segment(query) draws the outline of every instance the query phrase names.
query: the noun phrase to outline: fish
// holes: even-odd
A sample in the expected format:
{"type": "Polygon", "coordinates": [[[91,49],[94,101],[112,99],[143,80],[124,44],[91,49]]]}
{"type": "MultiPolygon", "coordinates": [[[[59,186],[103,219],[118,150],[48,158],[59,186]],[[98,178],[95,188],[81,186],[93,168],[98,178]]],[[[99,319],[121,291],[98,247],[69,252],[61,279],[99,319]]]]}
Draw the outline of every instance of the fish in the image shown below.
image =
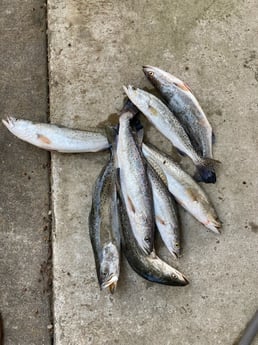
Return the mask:
{"type": "Polygon", "coordinates": [[[153,146],[151,147],[143,142],[142,147],[142,152],[149,163],[154,169],[157,165],[159,169],[161,168],[166,176],[169,192],[175,197],[176,201],[196,219],[207,228],[216,234],[220,234],[220,229],[222,225],[214,208],[203,189],[199,185],[192,177],[182,170],[180,166],[176,163],[167,155],[161,152],[153,146]]]}
{"type": "Polygon", "coordinates": [[[8,117],[7,119],[2,121],[9,131],[20,139],[31,144],[43,149],[65,153],[97,152],[108,149],[110,145],[105,135],[105,131],[101,129],[91,128],[84,130],[73,129],[55,125],[56,124],[39,123],[35,123],[29,120],[17,119],[13,117],[8,117]]]}
{"type": "Polygon", "coordinates": [[[145,253],[149,253],[153,250],[154,236],[153,198],[147,174],[147,164],[143,157],[141,150],[138,145],[137,140],[133,134],[130,125],[130,119],[132,119],[134,115],[129,111],[122,114],[119,119],[119,131],[115,150],[117,159],[116,158],[118,172],[117,177],[119,180],[123,197],[126,207],[133,233],[140,247],[145,253]]]}
{"type": "Polygon", "coordinates": [[[195,149],[204,157],[213,159],[212,145],[215,137],[212,127],[199,103],[188,84],[187,84],[178,78],[167,72],[159,68],[147,65],[143,66],[143,71],[148,79],[152,84],[160,93],[166,102],[168,107],[175,115],[183,126],[189,137],[195,149]]]}
{"type": "Polygon", "coordinates": [[[148,164],[147,171],[153,194],[153,198],[155,219],[156,225],[163,241],[170,253],[176,258],[180,255],[180,233],[178,216],[176,206],[172,196],[168,191],[167,187],[159,176],[150,164],[148,164]]]}
{"type": "Polygon", "coordinates": [[[108,163],[104,166],[97,179],[93,190],[92,203],[89,219],[89,232],[94,255],[98,280],[101,289],[109,288],[110,292],[114,293],[116,289],[120,270],[120,248],[121,244],[120,235],[120,220],[117,205],[117,194],[115,178],[116,178],[116,170],[115,170],[113,161],[111,158],[108,163]]]}
{"type": "Polygon", "coordinates": [[[119,212],[121,216],[121,237],[122,249],[125,256],[129,264],[134,271],[143,278],[151,282],[168,285],[175,286],[185,286],[189,284],[189,282],[185,275],[180,272],[159,258],[156,254],[154,249],[148,254],[142,251],[133,233],[127,213],[123,201],[119,187],[118,188],[118,202],[119,212]]]}
{"type": "Polygon", "coordinates": [[[124,85],[124,90],[129,99],[133,102],[155,127],[182,153],[188,156],[194,163],[197,169],[198,176],[200,176],[201,181],[208,183],[216,183],[216,178],[215,170],[214,166],[217,162],[211,158],[201,157],[194,148],[185,130],[177,118],[163,102],[155,96],[145,91],[138,88],[135,88],[130,85],[126,88],[124,85]]]}

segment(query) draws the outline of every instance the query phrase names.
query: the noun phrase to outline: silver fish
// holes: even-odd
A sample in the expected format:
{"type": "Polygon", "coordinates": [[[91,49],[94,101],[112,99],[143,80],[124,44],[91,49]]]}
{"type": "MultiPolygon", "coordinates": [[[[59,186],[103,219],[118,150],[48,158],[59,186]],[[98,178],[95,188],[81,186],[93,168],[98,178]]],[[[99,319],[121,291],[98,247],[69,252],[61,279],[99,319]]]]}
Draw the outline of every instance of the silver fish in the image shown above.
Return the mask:
{"type": "Polygon", "coordinates": [[[52,150],[64,153],[96,152],[108,149],[110,146],[106,137],[104,130],[92,128],[85,130],[80,130],[63,127],[52,124],[38,123],[34,123],[28,120],[17,119],[13,117],[8,117],[7,120],[2,120],[3,124],[7,127],[9,131],[22,140],[34,145],[40,148],[48,150],[52,150]]]}
{"type": "Polygon", "coordinates": [[[117,163],[119,170],[119,178],[123,197],[126,207],[133,233],[140,247],[145,253],[149,253],[153,250],[154,232],[153,203],[152,194],[146,170],[146,163],[132,133],[130,125],[130,120],[134,115],[130,112],[125,112],[120,116],[119,123],[119,132],[117,140],[117,146],[116,150],[117,158],[117,163]]]}
{"type": "Polygon", "coordinates": [[[155,165],[156,165],[163,170],[166,176],[169,190],[174,196],[178,203],[184,208],[195,218],[209,229],[218,234],[220,233],[219,229],[221,225],[215,210],[205,193],[197,183],[193,180],[191,176],[184,172],[179,165],[172,161],[172,159],[155,148],[152,148],[143,143],[142,146],[142,150],[144,155],[150,164],[155,170],[155,165]]]}
{"type": "Polygon", "coordinates": [[[125,92],[129,98],[141,111],[156,128],[181,152],[189,157],[195,165],[201,177],[203,182],[212,183],[216,183],[216,175],[214,176],[214,160],[201,157],[194,148],[186,132],[183,127],[175,116],[164,103],[155,96],[141,89],[136,89],[129,85],[128,88],[124,87],[125,92]]]}
{"type": "Polygon", "coordinates": [[[122,201],[123,198],[119,198],[119,207],[121,218],[121,231],[122,248],[128,262],[134,271],[139,274],[143,278],[149,280],[149,281],[167,285],[184,286],[189,284],[187,278],[180,272],[159,258],[153,249],[149,254],[144,253],[138,244],[132,231],[129,219],[122,201]]]}
{"type": "Polygon", "coordinates": [[[95,259],[96,268],[99,284],[101,289],[109,287],[111,294],[115,291],[119,277],[120,265],[120,221],[117,206],[117,196],[115,178],[116,177],[115,170],[112,159],[111,159],[102,170],[96,181],[93,193],[92,201],[92,205],[89,217],[89,232],[95,259]]]}
{"type": "Polygon", "coordinates": [[[167,72],[159,68],[147,65],[143,67],[143,71],[149,80],[160,92],[166,101],[169,108],[176,116],[187,132],[192,141],[201,152],[202,157],[213,158],[212,149],[212,128],[206,116],[199,103],[193,94],[189,86],[181,80],[167,72]]]}
{"type": "Polygon", "coordinates": [[[169,251],[173,256],[177,258],[180,253],[180,235],[179,224],[175,202],[173,202],[172,196],[164,183],[152,167],[152,166],[148,164],[147,171],[151,186],[153,194],[154,209],[155,217],[155,221],[160,234],[163,241],[169,251]]]}

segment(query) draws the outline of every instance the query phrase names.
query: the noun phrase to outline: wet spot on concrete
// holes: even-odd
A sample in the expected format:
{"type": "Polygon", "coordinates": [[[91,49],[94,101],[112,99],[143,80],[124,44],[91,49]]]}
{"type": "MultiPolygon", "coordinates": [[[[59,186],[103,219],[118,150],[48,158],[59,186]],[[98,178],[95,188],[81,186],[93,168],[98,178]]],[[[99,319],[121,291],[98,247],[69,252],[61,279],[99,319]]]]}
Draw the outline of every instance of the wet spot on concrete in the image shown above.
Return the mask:
{"type": "Polygon", "coordinates": [[[218,109],[215,114],[215,115],[220,116],[222,116],[223,112],[222,114],[222,110],[218,109]]]}
{"type": "Polygon", "coordinates": [[[149,93],[150,93],[159,98],[161,98],[160,94],[157,89],[154,88],[144,87],[141,89],[149,93]]]}
{"type": "Polygon", "coordinates": [[[118,124],[119,122],[119,115],[116,113],[111,113],[107,118],[106,120],[102,121],[97,124],[97,127],[101,127],[109,125],[113,125],[113,126],[118,124]]]}
{"type": "Polygon", "coordinates": [[[249,222],[250,228],[251,226],[251,231],[255,233],[258,233],[258,224],[257,224],[253,222],[249,222]]]}
{"type": "Polygon", "coordinates": [[[255,75],[255,79],[258,83],[258,67],[256,67],[255,75]]]}
{"type": "Polygon", "coordinates": [[[243,67],[252,70],[254,73],[254,77],[257,82],[258,82],[258,65],[257,61],[258,57],[257,56],[257,52],[254,50],[253,50],[249,52],[249,56],[244,60],[243,67]]]}

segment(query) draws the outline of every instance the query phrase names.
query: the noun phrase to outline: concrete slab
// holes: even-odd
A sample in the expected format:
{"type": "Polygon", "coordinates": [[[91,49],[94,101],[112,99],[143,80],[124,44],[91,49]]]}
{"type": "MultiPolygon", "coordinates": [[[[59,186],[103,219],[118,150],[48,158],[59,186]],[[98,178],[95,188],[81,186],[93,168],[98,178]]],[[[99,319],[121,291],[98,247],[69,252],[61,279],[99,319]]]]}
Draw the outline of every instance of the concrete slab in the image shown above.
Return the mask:
{"type": "MultiPolygon", "coordinates": [[[[175,265],[190,278],[190,286],[183,288],[164,287],[146,282],[135,274],[123,260],[121,280],[116,294],[112,296],[98,289],[87,223],[91,200],[92,184],[108,156],[104,154],[67,155],[53,154],[52,188],[54,219],[53,239],[54,261],[54,317],[56,345],[106,344],[182,344],[186,345],[215,344],[231,345],[238,337],[244,326],[257,308],[258,283],[257,272],[257,214],[255,206],[258,200],[257,163],[255,159],[258,147],[256,130],[257,124],[258,54],[253,44],[258,30],[256,15],[258,8],[256,1],[158,1],[115,1],[49,0],[50,88],[51,121],[83,129],[88,125],[96,125],[105,120],[120,107],[123,99],[122,85],[130,83],[136,86],[151,88],[141,71],[142,64],[152,64],[168,70],[189,83],[206,111],[214,128],[217,138],[215,157],[223,162],[218,174],[218,183],[214,186],[204,186],[213,201],[224,224],[223,233],[219,238],[207,232],[185,212],[181,211],[184,241],[184,256],[175,265]]],[[[163,149],[170,145],[152,129],[148,137],[163,149]]],[[[172,262],[162,247],[160,252],[168,261],[172,262]]],[[[190,162],[184,158],[182,162],[186,168],[190,168],[190,162]]]]}
{"type": "MultiPolygon", "coordinates": [[[[3,317],[5,333],[5,345],[28,345],[51,344],[51,334],[47,327],[50,322],[50,309],[49,305],[50,291],[48,271],[49,243],[49,186],[48,169],[49,155],[17,139],[7,131],[5,127],[0,125],[0,158],[1,166],[0,175],[1,183],[0,216],[0,311],[3,317]]],[[[10,1],[2,0],[0,6],[0,34],[1,51],[0,60],[1,76],[0,80],[1,106],[1,119],[11,115],[46,122],[47,118],[47,80],[46,37],[45,29],[46,11],[43,1],[34,0],[20,1],[10,1]]]]}

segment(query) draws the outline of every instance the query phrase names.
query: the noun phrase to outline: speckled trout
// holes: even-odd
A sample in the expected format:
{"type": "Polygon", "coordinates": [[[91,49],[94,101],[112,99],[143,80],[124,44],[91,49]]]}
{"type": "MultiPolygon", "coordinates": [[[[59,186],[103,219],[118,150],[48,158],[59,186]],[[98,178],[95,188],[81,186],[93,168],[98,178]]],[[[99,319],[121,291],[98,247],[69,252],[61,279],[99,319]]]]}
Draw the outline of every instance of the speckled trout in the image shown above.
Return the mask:
{"type": "Polygon", "coordinates": [[[96,152],[108,149],[110,145],[105,135],[105,131],[97,128],[89,128],[85,130],[80,130],[63,127],[52,124],[38,123],[34,123],[28,120],[18,119],[9,116],[6,120],[2,120],[3,124],[7,127],[9,131],[20,139],[38,147],[43,149],[65,153],[95,152],[96,152]]]}
{"type": "Polygon", "coordinates": [[[147,65],[143,67],[143,71],[148,79],[161,94],[167,103],[168,107],[175,115],[183,126],[189,136],[194,147],[200,153],[202,157],[213,158],[212,149],[213,134],[211,126],[204,112],[189,86],[181,80],[167,72],[159,68],[147,65]]]}
{"type": "Polygon", "coordinates": [[[119,119],[119,134],[118,134],[116,151],[117,159],[117,166],[119,170],[119,181],[123,198],[129,218],[132,230],[141,250],[145,253],[149,254],[153,250],[154,234],[153,202],[151,189],[146,170],[146,162],[143,157],[140,149],[130,127],[130,120],[134,116],[130,111],[122,114],[119,119]]]}
{"type": "Polygon", "coordinates": [[[218,234],[220,233],[219,229],[221,225],[215,210],[204,191],[192,178],[192,177],[182,170],[179,165],[173,162],[171,158],[158,150],[143,143],[142,146],[142,150],[144,155],[154,170],[156,165],[163,170],[166,176],[169,190],[174,196],[178,203],[207,228],[218,234]]]}
{"type": "Polygon", "coordinates": [[[121,215],[121,232],[122,248],[128,262],[134,271],[140,275],[143,278],[156,283],[168,285],[183,286],[188,285],[189,283],[186,277],[180,272],[159,258],[153,249],[149,254],[144,253],[140,247],[137,241],[131,228],[130,222],[122,200],[123,198],[119,198],[119,211],[121,215]]]}
{"type": "Polygon", "coordinates": [[[216,176],[214,172],[214,161],[213,159],[201,157],[194,148],[186,132],[181,124],[176,117],[164,103],[155,96],[145,91],[138,88],[136,89],[129,85],[128,88],[124,87],[124,90],[129,98],[141,111],[156,128],[181,152],[190,158],[196,166],[198,174],[203,182],[210,183],[216,183],[216,176]]]}
{"type": "Polygon", "coordinates": [[[115,291],[119,277],[120,265],[120,222],[117,205],[116,174],[112,158],[105,166],[104,166],[95,183],[92,199],[92,205],[89,217],[89,232],[95,260],[96,268],[99,284],[101,289],[108,287],[111,293],[115,291]]]}
{"type": "Polygon", "coordinates": [[[169,251],[174,257],[178,257],[180,253],[180,232],[179,223],[176,206],[172,196],[168,191],[167,187],[159,176],[149,163],[147,169],[148,176],[151,186],[153,195],[154,211],[155,222],[161,237],[164,243],[169,251]]]}

